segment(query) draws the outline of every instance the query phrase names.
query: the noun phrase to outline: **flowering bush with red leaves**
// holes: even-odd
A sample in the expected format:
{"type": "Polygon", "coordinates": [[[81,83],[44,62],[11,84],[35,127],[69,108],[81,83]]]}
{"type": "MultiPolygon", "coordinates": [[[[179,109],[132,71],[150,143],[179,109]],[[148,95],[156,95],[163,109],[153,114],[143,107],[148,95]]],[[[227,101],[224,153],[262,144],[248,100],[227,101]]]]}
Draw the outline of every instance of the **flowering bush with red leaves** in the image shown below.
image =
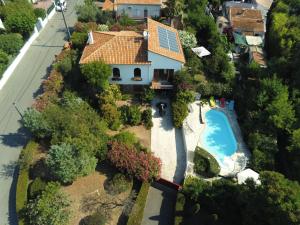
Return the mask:
{"type": "Polygon", "coordinates": [[[49,76],[42,84],[43,90],[43,94],[42,94],[39,96],[37,98],[34,104],[34,108],[39,111],[43,111],[49,103],[54,102],[58,99],[58,95],[61,91],[63,87],[63,78],[62,74],[54,69],[55,70],[52,70],[49,76]]]}
{"type": "Polygon", "coordinates": [[[151,182],[152,180],[156,180],[160,178],[161,166],[161,160],[150,153],[138,152],[134,147],[130,147],[124,144],[115,141],[111,143],[111,148],[108,154],[108,158],[112,163],[115,166],[120,170],[127,173],[132,176],[136,177],[138,180],[151,182]]]}

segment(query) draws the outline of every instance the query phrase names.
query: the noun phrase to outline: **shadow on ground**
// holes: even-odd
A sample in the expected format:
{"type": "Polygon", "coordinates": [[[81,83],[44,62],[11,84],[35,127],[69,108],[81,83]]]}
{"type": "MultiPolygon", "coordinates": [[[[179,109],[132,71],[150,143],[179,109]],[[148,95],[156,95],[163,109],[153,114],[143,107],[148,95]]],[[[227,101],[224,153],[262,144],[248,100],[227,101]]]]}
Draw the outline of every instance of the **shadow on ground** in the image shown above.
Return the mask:
{"type": "Polygon", "coordinates": [[[152,184],[148,194],[147,200],[146,207],[144,212],[143,225],[173,225],[174,219],[174,209],[176,202],[176,197],[177,191],[174,190],[155,182],[155,183],[152,184]]]}
{"type": "Polygon", "coordinates": [[[22,127],[21,128],[20,127],[16,133],[11,133],[0,135],[0,139],[2,142],[2,144],[11,147],[23,147],[27,142],[30,136],[30,134],[28,130],[26,128],[22,127]]]}

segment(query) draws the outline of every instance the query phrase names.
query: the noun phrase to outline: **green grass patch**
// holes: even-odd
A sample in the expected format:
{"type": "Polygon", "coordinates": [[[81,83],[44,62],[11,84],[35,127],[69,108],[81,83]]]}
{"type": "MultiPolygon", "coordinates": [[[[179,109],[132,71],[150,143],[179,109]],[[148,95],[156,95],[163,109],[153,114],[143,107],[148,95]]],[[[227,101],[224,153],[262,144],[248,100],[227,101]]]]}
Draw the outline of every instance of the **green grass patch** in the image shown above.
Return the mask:
{"type": "Polygon", "coordinates": [[[179,192],[178,192],[176,201],[175,210],[174,225],[181,225],[183,223],[184,217],[184,209],[186,200],[184,194],[179,192]]]}
{"type": "Polygon", "coordinates": [[[142,221],[147,197],[150,186],[150,184],[145,182],[143,182],[138,195],[134,206],[130,215],[129,216],[128,220],[127,225],[140,225],[142,221]]]}
{"type": "Polygon", "coordinates": [[[18,215],[19,223],[19,225],[23,225],[24,223],[23,211],[25,210],[27,202],[27,190],[29,182],[29,169],[33,159],[33,156],[38,147],[38,143],[32,141],[31,140],[21,152],[19,160],[19,169],[17,185],[16,194],[16,211],[18,215]]]}
{"type": "Polygon", "coordinates": [[[220,167],[216,159],[209,153],[205,150],[197,146],[194,155],[194,172],[202,176],[207,177],[212,177],[217,176],[220,172],[220,167]]]}

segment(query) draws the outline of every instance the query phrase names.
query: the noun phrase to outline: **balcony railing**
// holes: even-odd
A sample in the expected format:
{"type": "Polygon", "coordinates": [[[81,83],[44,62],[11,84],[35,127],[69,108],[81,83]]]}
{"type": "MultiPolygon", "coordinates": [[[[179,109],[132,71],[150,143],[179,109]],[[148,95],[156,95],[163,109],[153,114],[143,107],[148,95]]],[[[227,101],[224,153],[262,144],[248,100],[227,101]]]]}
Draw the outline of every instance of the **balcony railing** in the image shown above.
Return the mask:
{"type": "Polygon", "coordinates": [[[167,81],[152,81],[151,88],[152,89],[165,89],[163,90],[173,89],[173,87],[174,87],[172,83],[167,81]]]}

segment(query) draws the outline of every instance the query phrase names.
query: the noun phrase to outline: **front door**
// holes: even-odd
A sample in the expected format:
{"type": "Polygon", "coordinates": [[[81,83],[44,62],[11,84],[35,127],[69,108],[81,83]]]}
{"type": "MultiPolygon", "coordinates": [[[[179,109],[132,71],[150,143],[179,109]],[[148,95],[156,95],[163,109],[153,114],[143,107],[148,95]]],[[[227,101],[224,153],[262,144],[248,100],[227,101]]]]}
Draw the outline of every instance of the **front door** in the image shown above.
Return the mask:
{"type": "Polygon", "coordinates": [[[144,11],[144,18],[147,18],[148,16],[148,10],[146,8],[144,11]]]}

